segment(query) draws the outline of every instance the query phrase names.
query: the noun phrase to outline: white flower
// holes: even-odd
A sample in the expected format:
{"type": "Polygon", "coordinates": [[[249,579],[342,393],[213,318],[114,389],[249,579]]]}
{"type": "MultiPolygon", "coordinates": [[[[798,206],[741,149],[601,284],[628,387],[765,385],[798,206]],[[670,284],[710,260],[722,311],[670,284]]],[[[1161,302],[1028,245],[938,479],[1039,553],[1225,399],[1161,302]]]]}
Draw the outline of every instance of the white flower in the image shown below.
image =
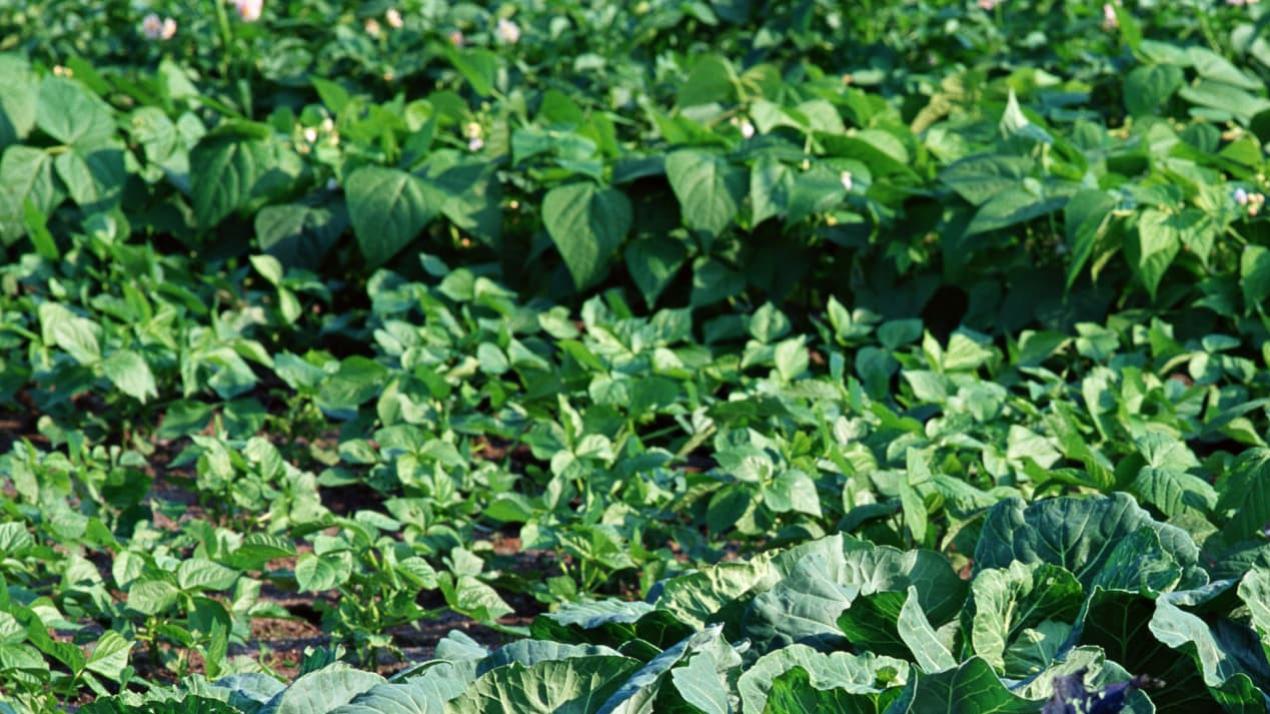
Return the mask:
{"type": "Polygon", "coordinates": [[[517,43],[521,36],[521,31],[517,24],[505,18],[500,18],[495,29],[495,34],[500,41],[506,44],[513,44],[517,43]]]}
{"type": "Polygon", "coordinates": [[[853,178],[851,172],[847,171],[842,171],[840,175],[840,181],[845,190],[849,192],[853,189],[853,178]]]}
{"type": "Polygon", "coordinates": [[[463,33],[458,30],[454,30],[449,34],[448,38],[451,44],[456,47],[460,47],[464,45],[465,39],[463,33]]]}
{"type": "Polygon", "coordinates": [[[368,18],[364,24],[364,28],[367,34],[374,38],[379,37],[381,30],[378,21],[373,18],[368,18]]]}
{"type": "Polygon", "coordinates": [[[256,22],[261,16],[263,8],[263,0],[231,0],[235,6],[236,11],[241,19],[246,22],[256,22]]]}
{"type": "Polygon", "coordinates": [[[1233,198],[1238,205],[1243,206],[1247,205],[1249,200],[1249,196],[1246,190],[1241,187],[1240,188],[1236,188],[1233,194],[1233,198]]]}
{"type": "Polygon", "coordinates": [[[172,18],[166,18],[163,23],[161,38],[166,41],[175,36],[178,27],[176,21],[172,18]]]}
{"type": "Polygon", "coordinates": [[[400,29],[403,25],[403,18],[399,11],[395,8],[390,8],[385,15],[386,22],[392,29],[400,29]]]}
{"type": "Polygon", "coordinates": [[[303,134],[305,141],[311,144],[316,142],[318,138],[318,131],[314,128],[310,127],[303,130],[303,134]]]}
{"type": "Polygon", "coordinates": [[[163,26],[163,21],[157,14],[151,13],[142,20],[141,28],[143,35],[150,40],[158,40],[162,38],[163,26]]]}
{"type": "Polygon", "coordinates": [[[742,120],[739,125],[739,129],[742,136],[747,140],[753,137],[756,131],[754,126],[749,120],[742,120]]]}
{"type": "Polygon", "coordinates": [[[326,132],[330,132],[334,131],[335,127],[333,120],[329,117],[327,117],[322,120],[321,127],[322,131],[326,132]]]}
{"type": "Polygon", "coordinates": [[[1109,30],[1116,29],[1118,26],[1118,18],[1116,14],[1115,8],[1111,3],[1103,4],[1103,25],[1104,29],[1109,30]]]}
{"type": "Polygon", "coordinates": [[[999,0],[978,0],[978,7],[985,11],[992,11],[999,4],[999,0]]]}
{"type": "Polygon", "coordinates": [[[470,122],[465,125],[464,131],[464,135],[470,139],[480,138],[483,134],[483,130],[481,126],[478,122],[470,122]]]}
{"type": "Polygon", "coordinates": [[[484,141],[479,137],[474,137],[469,140],[468,146],[469,151],[474,152],[480,151],[484,145],[484,141]]]}

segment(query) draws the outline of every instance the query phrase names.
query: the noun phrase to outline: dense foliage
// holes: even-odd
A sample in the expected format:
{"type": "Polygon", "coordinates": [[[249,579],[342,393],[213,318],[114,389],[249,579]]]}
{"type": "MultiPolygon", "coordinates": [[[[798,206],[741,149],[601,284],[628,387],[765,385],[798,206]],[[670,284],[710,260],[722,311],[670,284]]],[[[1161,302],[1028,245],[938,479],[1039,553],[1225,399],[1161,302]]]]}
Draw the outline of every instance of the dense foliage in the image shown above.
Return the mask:
{"type": "Polygon", "coordinates": [[[1270,120],[1270,15],[1255,3],[645,0],[639,3],[521,0],[486,6],[430,0],[156,0],[150,4],[36,0],[0,8],[0,712],[408,713],[471,712],[1261,712],[1270,693],[1270,223],[1263,213],[1270,120]]]}

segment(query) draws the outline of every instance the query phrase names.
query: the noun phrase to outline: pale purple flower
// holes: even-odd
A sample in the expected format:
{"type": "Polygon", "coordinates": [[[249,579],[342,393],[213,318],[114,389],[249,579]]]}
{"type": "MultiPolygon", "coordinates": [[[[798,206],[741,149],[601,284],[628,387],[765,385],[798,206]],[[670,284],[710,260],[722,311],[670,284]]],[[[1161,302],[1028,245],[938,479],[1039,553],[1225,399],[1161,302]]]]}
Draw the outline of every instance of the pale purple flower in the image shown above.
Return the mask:
{"type": "Polygon", "coordinates": [[[484,147],[484,143],[483,139],[479,137],[473,137],[469,139],[468,146],[469,151],[474,152],[478,152],[484,147]]]}
{"type": "Polygon", "coordinates": [[[995,9],[1001,0],[978,0],[977,4],[979,8],[985,11],[991,11],[995,9]]]}
{"type": "Polygon", "coordinates": [[[232,0],[239,17],[246,22],[254,22],[260,19],[263,9],[263,0],[232,0]]]}
{"type": "Polygon", "coordinates": [[[162,38],[163,21],[157,14],[151,13],[146,15],[141,24],[142,33],[148,40],[158,40],[162,38]]]}
{"type": "Polygon", "coordinates": [[[518,25],[514,22],[505,18],[500,18],[497,23],[495,33],[500,42],[507,44],[514,44],[518,42],[521,36],[521,31],[518,25]]]}
{"type": "Polygon", "coordinates": [[[1241,187],[1234,189],[1233,196],[1236,203],[1241,206],[1246,206],[1249,201],[1249,195],[1245,189],[1241,187]]]}
{"type": "Polygon", "coordinates": [[[1118,18],[1116,13],[1115,6],[1110,3],[1103,4],[1103,28],[1107,30],[1112,30],[1118,28],[1118,18]]]}

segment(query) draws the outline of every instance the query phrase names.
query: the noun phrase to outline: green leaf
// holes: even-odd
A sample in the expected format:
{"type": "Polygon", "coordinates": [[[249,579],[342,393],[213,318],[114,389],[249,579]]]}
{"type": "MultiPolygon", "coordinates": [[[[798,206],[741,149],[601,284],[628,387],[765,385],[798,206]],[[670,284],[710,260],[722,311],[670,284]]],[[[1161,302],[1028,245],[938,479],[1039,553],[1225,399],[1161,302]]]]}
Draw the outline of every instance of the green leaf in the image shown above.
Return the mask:
{"type": "Polygon", "coordinates": [[[438,202],[420,178],[399,170],[377,167],[364,167],[352,173],[345,182],[349,215],[362,253],[371,265],[383,264],[411,242],[436,215],[439,209],[438,202]]]}
{"type": "Polygon", "coordinates": [[[794,644],[762,656],[738,678],[737,687],[745,713],[765,711],[774,682],[788,672],[799,668],[808,676],[808,686],[820,691],[841,690],[868,697],[879,704],[877,711],[885,709],[884,703],[894,697],[909,678],[910,664],[904,660],[878,656],[869,652],[851,654],[843,652],[821,653],[805,645],[794,644]],[[884,692],[889,688],[893,688],[889,694],[884,692]]]}
{"type": "Polygon", "coordinates": [[[1130,241],[1129,248],[1130,257],[1139,276],[1153,299],[1164,274],[1182,247],[1182,233],[1191,223],[1179,215],[1167,213],[1156,209],[1146,209],[1138,220],[1137,242],[1130,241]]]}
{"type": "Polygon", "coordinates": [[[1247,306],[1260,309],[1270,295],[1270,250],[1262,246],[1250,244],[1245,246],[1241,255],[1240,268],[1240,284],[1247,306]]]}
{"type": "Polygon", "coordinates": [[[28,200],[46,216],[51,212],[62,198],[55,185],[53,170],[53,158],[46,152],[37,148],[20,145],[14,145],[6,149],[0,160],[0,241],[8,244],[25,233],[25,204],[28,200]]]}
{"type": "Polygon", "coordinates": [[[998,194],[1016,187],[1032,172],[1034,161],[1025,157],[1002,155],[981,155],[964,158],[949,165],[940,175],[939,180],[972,205],[980,206],[998,194]]]}
{"type": "Polygon", "coordinates": [[[36,119],[37,126],[44,132],[66,145],[95,146],[108,139],[113,134],[115,127],[110,108],[97,97],[84,89],[79,83],[63,77],[47,76],[41,83],[36,119]]]}
{"type": "Polygon", "coordinates": [[[1127,494],[1116,493],[1109,497],[1067,497],[1046,499],[1026,506],[1020,498],[1004,499],[989,511],[975,553],[976,573],[991,568],[1007,568],[1013,560],[1023,563],[1049,563],[1070,570],[1084,587],[1089,588],[1101,574],[1104,568],[1115,564],[1112,558],[1117,546],[1145,527],[1157,535],[1163,552],[1183,569],[1185,581],[1207,578],[1198,566],[1199,549],[1186,532],[1174,526],[1158,523],[1127,494]]]}
{"type": "Polygon", "coordinates": [[[772,681],[771,688],[763,712],[770,714],[818,714],[822,712],[836,712],[844,714],[881,714],[888,703],[901,693],[897,687],[886,696],[872,693],[863,693],[835,687],[821,688],[815,686],[807,670],[796,665],[772,681]]]}
{"type": "Polygon", "coordinates": [[[239,572],[202,558],[191,558],[181,562],[177,569],[177,579],[179,587],[184,591],[207,590],[227,590],[232,587],[237,580],[239,572]]]}
{"type": "Polygon", "coordinates": [[[844,642],[839,623],[839,615],[852,616],[850,610],[858,599],[879,593],[899,593],[901,600],[909,585],[917,586],[923,607],[932,621],[940,625],[950,619],[960,607],[966,587],[943,556],[926,550],[901,551],[886,546],[871,546],[855,540],[833,536],[790,549],[779,556],[773,564],[783,576],[771,589],[757,595],[746,610],[744,628],[761,652],[798,642],[820,647],[836,646],[844,642]]]}
{"type": "Polygon", "coordinates": [[[520,714],[591,714],[618,689],[629,675],[639,668],[641,662],[625,657],[598,656],[541,662],[528,667],[515,663],[493,670],[478,679],[474,685],[447,706],[447,714],[503,714],[510,711],[520,714]]]}
{"type": "Polygon", "coordinates": [[[688,658],[686,666],[675,668],[670,673],[674,689],[682,699],[702,714],[730,714],[729,699],[725,682],[719,671],[718,663],[709,652],[703,651],[688,658]]]}
{"type": "Polygon", "coordinates": [[[477,94],[484,96],[490,95],[493,91],[495,81],[499,67],[499,56],[489,50],[478,48],[461,50],[450,50],[447,55],[451,62],[469,83],[477,94]]]}
{"type": "Polygon", "coordinates": [[[1004,228],[1026,222],[1055,211],[1063,207],[1067,200],[1063,197],[1046,197],[1025,188],[1016,186],[996,194],[980,207],[966,230],[966,236],[971,236],[1004,228]]]}
{"type": "Polygon", "coordinates": [[[789,208],[791,194],[794,187],[794,173],[790,168],[778,160],[765,156],[756,161],[750,172],[751,223],[756,226],[765,220],[785,212],[789,208]]]}
{"type": "Polygon", "coordinates": [[[723,157],[697,150],[679,150],[666,157],[666,171],[673,190],[680,204],[684,223],[687,227],[716,236],[732,223],[746,192],[746,173],[740,168],[734,166],[723,157]]]}
{"type": "Polygon", "coordinates": [[[1270,568],[1254,568],[1241,581],[1238,588],[1238,594],[1249,611],[1252,626],[1259,636],[1265,655],[1270,659],[1270,568]]]}
{"type": "Polygon", "coordinates": [[[1064,221],[1066,242],[1071,256],[1068,265],[1066,285],[1069,290],[1092,254],[1098,238],[1117,203],[1115,199],[1104,191],[1093,189],[1083,189],[1072,195],[1064,208],[1064,221]]]}
{"type": "Polygon", "coordinates": [[[351,572],[351,564],[339,554],[317,555],[311,552],[302,554],[297,561],[295,568],[296,581],[302,591],[319,592],[334,589],[347,580],[351,572]]]}
{"type": "Polygon", "coordinates": [[[1033,673],[1008,670],[1006,666],[1006,651],[1027,629],[1037,627],[1046,620],[1073,621],[1083,602],[1083,589],[1072,574],[1063,568],[1046,563],[1025,564],[1015,561],[1005,568],[991,568],[980,571],[970,584],[971,592],[967,610],[971,622],[969,638],[974,652],[1000,672],[1008,676],[1021,678],[1033,673]]]}
{"type": "Polygon", "coordinates": [[[628,272],[640,291],[648,307],[652,308],[661,294],[670,283],[686,261],[687,250],[683,242],[669,237],[654,236],[630,242],[624,252],[625,262],[628,272]]]}
{"type": "Polygon", "coordinates": [[[190,153],[191,186],[196,221],[203,228],[211,228],[232,213],[244,207],[255,194],[263,176],[272,169],[273,158],[265,141],[233,134],[219,134],[200,141],[190,153]]]}
{"type": "Polygon", "coordinates": [[[338,370],[324,380],[320,388],[318,403],[323,409],[339,412],[351,412],[380,393],[388,371],[384,366],[366,357],[355,356],[346,359],[341,362],[338,370]]]}
{"type": "Polygon", "coordinates": [[[1124,101],[1126,109],[1135,117],[1144,117],[1160,113],[1173,95],[1184,84],[1184,75],[1179,67],[1167,64],[1158,64],[1139,67],[1131,71],[1124,79],[1124,101]]]}
{"type": "Polygon", "coordinates": [[[79,364],[87,366],[93,365],[100,361],[101,355],[98,339],[100,328],[96,323],[85,318],[79,317],[63,306],[55,303],[44,303],[39,306],[38,311],[44,343],[55,345],[70,354],[79,364]]]}
{"type": "Polygon", "coordinates": [[[956,661],[948,649],[937,637],[920,605],[916,588],[910,585],[897,622],[899,634],[912,654],[919,667],[927,673],[947,670],[956,666],[956,661]]]}
{"type": "Polygon", "coordinates": [[[173,584],[160,580],[141,580],[133,583],[128,591],[127,606],[131,609],[146,615],[154,615],[166,611],[175,605],[180,594],[179,590],[173,584]]]}
{"type": "Polygon", "coordinates": [[[346,228],[349,221],[346,211],[340,207],[311,206],[299,204],[287,204],[265,207],[255,215],[254,226],[260,249],[275,257],[286,266],[295,267],[315,268],[346,228]]]}
{"type": "Polygon", "coordinates": [[[123,392],[144,403],[148,398],[158,397],[156,382],[148,365],[140,355],[130,350],[116,350],[102,364],[104,374],[123,392]]]}
{"type": "Polygon", "coordinates": [[[561,254],[577,288],[581,290],[597,282],[607,271],[609,263],[630,229],[632,218],[631,204],[622,191],[609,187],[601,187],[589,182],[581,182],[557,187],[550,190],[543,199],[543,220],[549,234],[561,254]]]}
{"type": "Polygon", "coordinates": [[[1228,704],[1263,706],[1267,703],[1244,667],[1243,662],[1257,662],[1264,675],[1270,671],[1261,652],[1251,655],[1248,651],[1248,644],[1257,642],[1255,638],[1229,631],[1242,626],[1232,625],[1224,631],[1216,630],[1199,616],[1181,609],[1176,603],[1186,603],[1187,593],[1177,592],[1164,595],[1157,599],[1155,612],[1150,621],[1150,632],[1160,641],[1172,648],[1186,653],[1199,667],[1203,681],[1216,700],[1228,704]]]}
{"type": "Polygon", "coordinates": [[[1141,500],[1154,506],[1170,518],[1190,514],[1205,518],[1217,502],[1217,493],[1209,483],[1200,477],[1187,473],[1177,468],[1143,467],[1130,485],[1130,490],[1141,500]]]}
{"type": "Polygon", "coordinates": [[[894,711],[911,712],[990,712],[1003,714],[1040,712],[1042,703],[1029,701],[1010,692],[984,660],[974,657],[955,668],[934,674],[915,674],[914,679],[892,707],[894,711]]]}
{"type": "Polygon", "coordinates": [[[88,670],[101,675],[112,681],[118,681],[123,671],[127,667],[129,654],[133,645],[117,632],[107,631],[98,640],[83,667],[88,670]]]}
{"type": "Polygon", "coordinates": [[[277,694],[259,710],[258,714],[324,714],[352,700],[358,695],[384,683],[384,678],[377,674],[355,670],[340,662],[301,676],[285,689],[277,694]]]}

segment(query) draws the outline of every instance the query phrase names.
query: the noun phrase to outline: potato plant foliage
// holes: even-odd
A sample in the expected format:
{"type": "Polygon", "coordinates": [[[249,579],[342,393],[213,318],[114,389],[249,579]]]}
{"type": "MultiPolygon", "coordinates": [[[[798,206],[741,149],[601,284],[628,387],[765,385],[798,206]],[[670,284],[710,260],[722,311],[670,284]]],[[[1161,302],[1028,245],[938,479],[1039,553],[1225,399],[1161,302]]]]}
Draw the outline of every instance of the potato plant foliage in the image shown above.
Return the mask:
{"type": "Polygon", "coordinates": [[[1270,225],[1264,212],[1270,117],[1270,10],[1255,2],[1040,0],[580,0],[453,3],[436,0],[37,0],[0,3],[0,713],[313,714],[964,712],[1264,712],[1270,702],[1270,225]]]}

